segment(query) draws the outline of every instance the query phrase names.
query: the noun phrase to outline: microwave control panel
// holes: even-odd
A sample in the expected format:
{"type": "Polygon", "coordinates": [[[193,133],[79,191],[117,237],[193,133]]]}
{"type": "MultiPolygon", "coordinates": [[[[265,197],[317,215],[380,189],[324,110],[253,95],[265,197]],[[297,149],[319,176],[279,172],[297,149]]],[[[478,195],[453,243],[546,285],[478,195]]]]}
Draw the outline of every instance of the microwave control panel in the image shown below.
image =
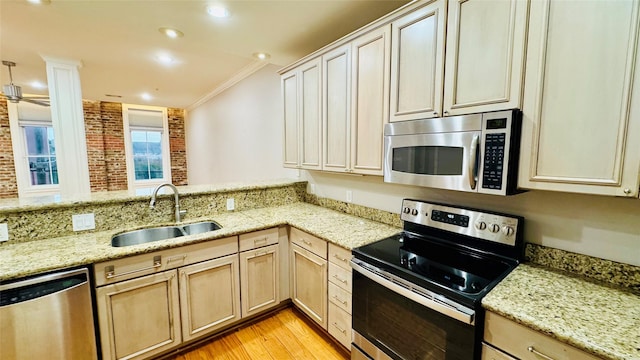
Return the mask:
{"type": "Polygon", "coordinates": [[[480,173],[478,192],[491,194],[502,195],[513,192],[511,188],[515,186],[514,180],[508,176],[517,173],[517,167],[514,163],[517,159],[512,150],[515,145],[516,150],[519,145],[519,126],[520,122],[518,111],[501,111],[482,114],[482,142],[479,167],[480,173]]]}

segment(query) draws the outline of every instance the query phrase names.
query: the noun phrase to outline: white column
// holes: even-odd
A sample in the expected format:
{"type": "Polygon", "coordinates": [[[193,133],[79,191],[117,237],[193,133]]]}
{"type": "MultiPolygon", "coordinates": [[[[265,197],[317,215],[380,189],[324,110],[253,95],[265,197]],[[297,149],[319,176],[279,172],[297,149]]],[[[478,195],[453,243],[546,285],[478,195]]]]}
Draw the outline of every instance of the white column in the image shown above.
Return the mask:
{"type": "Polygon", "coordinates": [[[63,197],[73,197],[79,195],[85,195],[90,193],[90,186],[84,118],[80,78],[78,69],[82,64],[78,61],[72,61],[43,57],[46,62],[47,78],[51,103],[51,113],[55,139],[57,157],[60,192],[63,197]]]}

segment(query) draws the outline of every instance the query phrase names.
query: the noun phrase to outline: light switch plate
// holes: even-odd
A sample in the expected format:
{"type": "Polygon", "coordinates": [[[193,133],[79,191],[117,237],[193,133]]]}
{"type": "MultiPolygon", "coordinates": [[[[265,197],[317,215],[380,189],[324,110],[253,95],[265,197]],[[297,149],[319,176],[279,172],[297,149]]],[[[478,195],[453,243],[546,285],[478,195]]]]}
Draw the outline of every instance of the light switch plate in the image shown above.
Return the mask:
{"type": "Polygon", "coordinates": [[[353,200],[353,194],[351,190],[347,190],[346,193],[346,201],[347,203],[351,203],[353,200]]]}
{"type": "Polygon", "coordinates": [[[0,242],[8,241],[9,240],[8,227],[7,223],[3,223],[1,224],[0,225],[0,242]]]}
{"type": "Polygon", "coordinates": [[[228,211],[233,211],[235,208],[235,203],[234,198],[231,198],[227,199],[226,207],[228,211]]]}
{"type": "Polygon", "coordinates": [[[81,214],[73,215],[72,217],[73,231],[77,231],[90,230],[95,229],[95,220],[94,213],[89,213],[85,214],[81,214]]]}

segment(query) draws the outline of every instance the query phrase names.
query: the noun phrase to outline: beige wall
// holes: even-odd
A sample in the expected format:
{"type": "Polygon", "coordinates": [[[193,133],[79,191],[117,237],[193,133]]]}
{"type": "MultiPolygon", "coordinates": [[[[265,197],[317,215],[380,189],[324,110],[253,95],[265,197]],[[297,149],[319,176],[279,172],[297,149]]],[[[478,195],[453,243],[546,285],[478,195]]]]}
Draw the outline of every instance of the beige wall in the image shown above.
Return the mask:
{"type": "Polygon", "coordinates": [[[282,147],[283,137],[282,110],[280,88],[280,78],[276,71],[281,67],[268,65],[199,107],[187,112],[186,129],[188,176],[191,185],[295,177],[298,172],[282,168],[282,147]]]}
{"type": "MultiPolygon", "coordinates": [[[[640,200],[538,191],[532,191],[509,197],[465,193],[383,183],[381,177],[344,175],[302,171],[301,176],[312,184],[318,196],[346,201],[346,190],[352,191],[354,203],[399,214],[401,200],[406,197],[460,205],[521,215],[525,217],[525,241],[640,266],[640,200]]],[[[282,122],[279,78],[275,73],[276,67],[269,66],[192,112],[187,123],[187,134],[189,179],[191,184],[259,179],[288,176],[295,177],[298,173],[282,169],[282,122]]]]}

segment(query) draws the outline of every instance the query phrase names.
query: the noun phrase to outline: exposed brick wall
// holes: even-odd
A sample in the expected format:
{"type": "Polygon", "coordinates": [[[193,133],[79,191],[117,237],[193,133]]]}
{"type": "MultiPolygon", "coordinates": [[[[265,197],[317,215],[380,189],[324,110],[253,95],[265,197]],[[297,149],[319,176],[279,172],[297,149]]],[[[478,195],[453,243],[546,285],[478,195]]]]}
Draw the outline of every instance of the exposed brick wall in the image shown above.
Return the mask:
{"type": "Polygon", "coordinates": [[[122,111],[122,103],[101,102],[100,106],[104,135],[104,146],[106,170],[108,181],[107,190],[127,190],[127,177],[126,160],[122,111]]]}
{"type": "Polygon", "coordinates": [[[171,167],[172,183],[175,185],[188,185],[187,176],[187,159],[186,154],[184,110],[175,108],[168,108],[168,122],[170,147],[171,167]]]}
{"type": "Polygon", "coordinates": [[[89,165],[89,173],[91,189],[92,192],[108,190],[108,179],[105,156],[104,131],[101,113],[101,105],[99,101],[95,101],[83,100],[83,105],[85,128],[87,148],[87,154],[89,165]]]}
{"type": "Polygon", "coordinates": [[[17,182],[15,176],[15,168],[9,121],[7,99],[2,95],[0,95],[0,198],[14,198],[18,196],[17,182]]]}

